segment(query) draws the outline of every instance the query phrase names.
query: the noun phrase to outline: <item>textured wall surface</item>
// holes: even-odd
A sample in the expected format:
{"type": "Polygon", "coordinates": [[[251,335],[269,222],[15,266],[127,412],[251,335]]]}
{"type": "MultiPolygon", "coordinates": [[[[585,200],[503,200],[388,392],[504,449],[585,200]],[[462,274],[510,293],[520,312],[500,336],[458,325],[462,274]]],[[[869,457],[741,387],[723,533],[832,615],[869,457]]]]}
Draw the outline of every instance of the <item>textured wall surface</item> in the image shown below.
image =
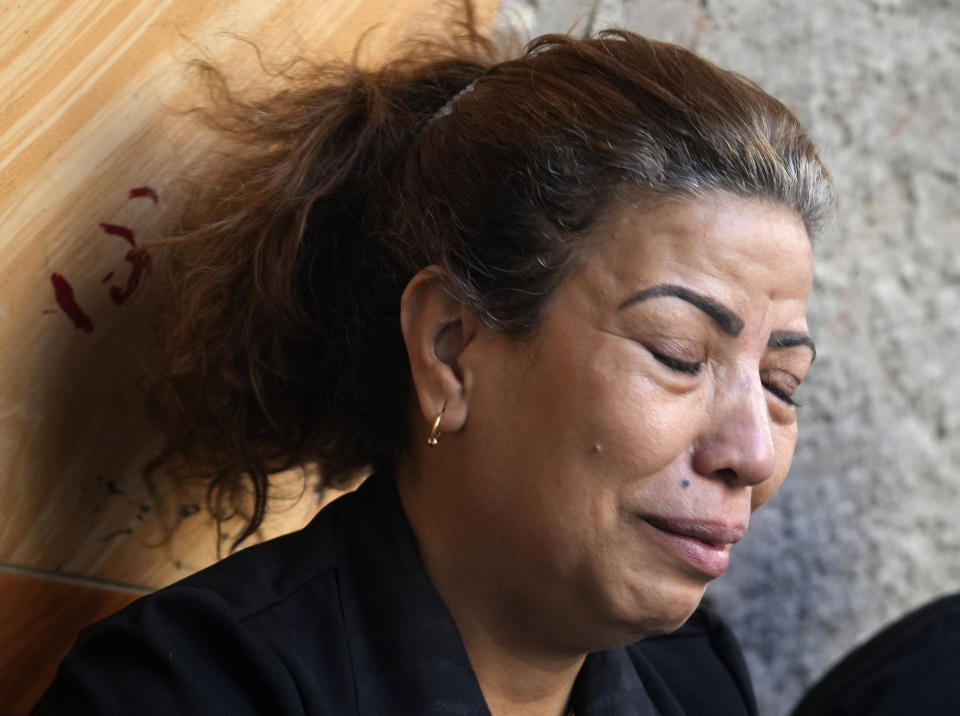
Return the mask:
{"type": "Polygon", "coordinates": [[[960,153],[960,4],[954,0],[852,0],[800,3],[783,0],[540,0],[504,0],[500,20],[524,21],[533,33],[615,25],[688,46],[715,62],[746,75],[787,103],[810,129],[835,177],[840,200],[837,220],[816,248],[817,270],[809,320],[820,354],[801,396],[801,436],[791,476],[777,497],[754,518],[749,537],[736,548],[731,572],[711,588],[710,596],[734,625],[747,652],[764,715],[785,714],[808,685],[847,650],[903,611],[960,587],[960,201],[957,196],[960,153]]]}

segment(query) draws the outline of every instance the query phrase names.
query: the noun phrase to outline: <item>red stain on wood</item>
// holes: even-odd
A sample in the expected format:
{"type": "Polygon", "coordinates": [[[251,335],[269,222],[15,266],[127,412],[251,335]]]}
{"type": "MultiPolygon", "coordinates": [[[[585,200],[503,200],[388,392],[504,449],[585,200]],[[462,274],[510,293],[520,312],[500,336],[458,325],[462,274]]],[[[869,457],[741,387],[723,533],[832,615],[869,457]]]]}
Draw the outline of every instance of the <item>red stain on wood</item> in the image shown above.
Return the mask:
{"type": "Polygon", "coordinates": [[[75,327],[89,333],[93,331],[94,327],[91,320],[78,305],[75,300],[72,287],[66,279],[59,274],[53,272],[51,279],[55,292],[56,301],[60,307],[74,323],[75,327]]]}
{"type": "Polygon", "coordinates": [[[131,264],[131,270],[125,287],[111,286],[110,291],[110,296],[114,303],[119,306],[123,304],[134,295],[144,274],[149,270],[151,263],[146,250],[134,248],[127,252],[125,260],[131,264]]]}
{"type": "Polygon", "coordinates": [[[134,231],[127,227],[120,225],[105,223],[101,223],[100,226],[106,233],[122,237],[132,246],[136,246],[134,231]]]}
{"type": "Polygon", "coordinates": [[[148,186],[144,186],[130,189],[129,196],[130,199],[145,197],[149,198],[153,201],[155,205],[158,204],[158,194],[154,189],[148,186]]]}
{"type": "MultiPolygon", "coordinates": [[[[132,265],[125,287],[111,286],[110,291],[110,296],[113,302],[118,306],[122,305],[134,295],[140,284],[142,277],[149,269],[151,264],[149,256],[145,250],[136,247],[135,234],[133,230],[120,225],[101,223],[101,227],[106,233],[119,236],[128,241],[133,248],[128,251],[125,257],[126,261],[132,265]]],[[[103,279],[104,284],[112,277],[112,272],[103,279]]]]}

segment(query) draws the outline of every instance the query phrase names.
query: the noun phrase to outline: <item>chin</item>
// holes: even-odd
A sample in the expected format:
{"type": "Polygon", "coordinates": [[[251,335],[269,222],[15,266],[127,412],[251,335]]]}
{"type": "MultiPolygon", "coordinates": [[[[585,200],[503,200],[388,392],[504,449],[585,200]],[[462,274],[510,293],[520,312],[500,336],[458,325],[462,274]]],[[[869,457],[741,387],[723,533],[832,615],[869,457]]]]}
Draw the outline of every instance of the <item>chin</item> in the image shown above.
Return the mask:
{"type": "Polygon", "coordinates": [[[688,609],[682,610],[674,610],[674,613],[666,615],[651,625],[645,636],[657,636],[670,633],[680,628],[689,618],[693,613],[699,604],[699,602],[688,609]]]}
{"type": "Polygon", "coordinates": [[[648,599],[626,611],[618,621],[620,633],[615,645],[624,645],[646,638],[670,633],[680,628],[689,618],[700,604],[704,591],[703,589],[693,590],[689,589],[663,595],[653,601],[648,599]]]}

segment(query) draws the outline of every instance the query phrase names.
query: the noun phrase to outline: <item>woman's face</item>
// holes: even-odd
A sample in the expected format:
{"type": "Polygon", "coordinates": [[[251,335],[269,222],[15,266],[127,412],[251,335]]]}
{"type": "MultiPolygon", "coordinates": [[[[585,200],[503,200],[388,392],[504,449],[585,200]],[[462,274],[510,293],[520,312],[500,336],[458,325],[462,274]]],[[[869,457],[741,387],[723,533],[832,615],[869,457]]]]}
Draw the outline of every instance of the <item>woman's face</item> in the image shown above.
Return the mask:
{"type": "Polygon", "coordinates": [[[707,199],[675,201],[652,208],[620,203],[597,230],[577,270],[558,290],[535,337],[518,344],[486,330],[476,335],[459,356],[469,408],[463,430],[450,436],[459,451],[454,503],[442,506],[455,520],[451,543],[478,578],[483,595],[517,631],[559,640],[558,646],[595,648],[677,628],[696,607],[708,582],[725,571],[732,547],[745,533],[750,515],[772,495],[787,474],[797,438],[797,413],[791,399],[814,358],[805,317],[811,282],[811,245],[801,220],[790,209],[756,200],[717,195],[707,199]]]}

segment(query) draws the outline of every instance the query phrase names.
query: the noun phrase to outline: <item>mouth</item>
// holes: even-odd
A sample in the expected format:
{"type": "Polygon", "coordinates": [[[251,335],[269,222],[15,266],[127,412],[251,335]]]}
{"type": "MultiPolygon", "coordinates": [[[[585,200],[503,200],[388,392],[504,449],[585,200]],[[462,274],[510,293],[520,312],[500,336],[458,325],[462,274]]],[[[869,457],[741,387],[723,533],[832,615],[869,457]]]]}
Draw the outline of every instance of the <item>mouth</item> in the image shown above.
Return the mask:
{"type": "Polygon", "coordinates": [[[747,528],[746,524],[698,520],[657,516],[642,516],[641,520],[652,528],[650,532],[658,543],[687,566],[702,574],[714,578],[721,576],[729,566],[731,546],[743,538],[747,528]]]}
{"type": "Polygon", "coordinates": [[[657,516],[649,516],[642,518],[659,530],[696,539],[711,546],[731,546],[741,540],[747,531],[747,526],[743,524],[726,523],[719,521],[714,522],[701,520],[676,518],[657,516]]]}

